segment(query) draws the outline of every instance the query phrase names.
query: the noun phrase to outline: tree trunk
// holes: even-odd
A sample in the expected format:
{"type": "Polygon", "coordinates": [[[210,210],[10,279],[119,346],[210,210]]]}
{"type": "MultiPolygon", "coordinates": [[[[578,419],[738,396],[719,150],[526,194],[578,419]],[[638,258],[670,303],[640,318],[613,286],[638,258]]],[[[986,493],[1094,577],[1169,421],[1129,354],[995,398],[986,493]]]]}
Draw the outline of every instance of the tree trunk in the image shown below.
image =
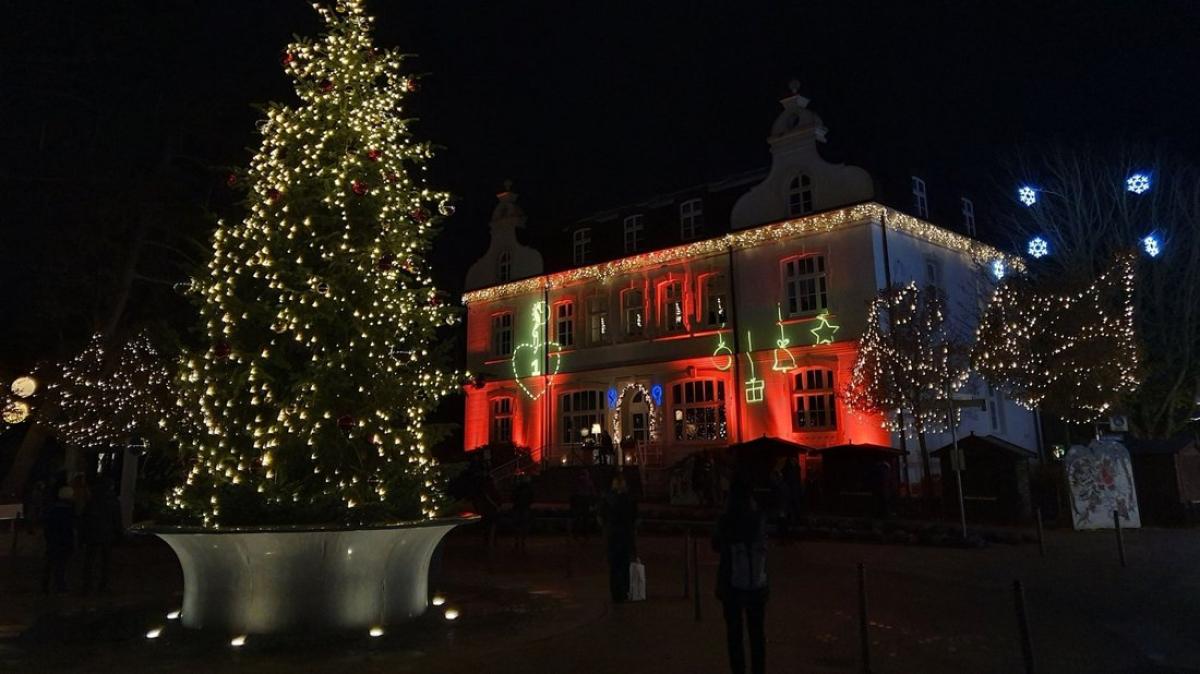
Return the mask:
{"type": "Polygon", "coordinates": [[[923,475],[922,478],[922,490],[924,498],[927,502],[931,502],[934,498],[930,457],[928,450],[926,436],[924,431],[920,430],[917,435],[918,443],[920,450],[923,475]]]}

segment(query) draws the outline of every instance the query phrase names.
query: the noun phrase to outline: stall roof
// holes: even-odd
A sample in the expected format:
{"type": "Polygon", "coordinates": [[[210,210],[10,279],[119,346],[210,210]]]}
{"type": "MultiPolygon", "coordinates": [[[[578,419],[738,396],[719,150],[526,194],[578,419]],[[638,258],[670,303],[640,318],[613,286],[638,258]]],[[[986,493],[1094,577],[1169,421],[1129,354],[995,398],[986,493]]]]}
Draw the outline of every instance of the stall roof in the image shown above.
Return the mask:
{"type": "MultiPolygon", "coordinates": [[[[959,448],[965,450],[987,450],[1004,452],[1012,454],[1020,458],[1037,458],[1037,452],[1012,443],[993,435],[980,436],[973,433],[958,440],[959,448]]],[[[939,454],[950,451],[953,446],[953,442],[933,451],[933,454],[939,454]]]]}
{"type": "Polygon", "coordinates": [[[862,443],[860,444],[851,443],[812,449],[811,453],[821,454],[832,453],[846,453],[851,452],[884,454],[903,455],[903,451],[894,447],[870,443],[862,443]]]}

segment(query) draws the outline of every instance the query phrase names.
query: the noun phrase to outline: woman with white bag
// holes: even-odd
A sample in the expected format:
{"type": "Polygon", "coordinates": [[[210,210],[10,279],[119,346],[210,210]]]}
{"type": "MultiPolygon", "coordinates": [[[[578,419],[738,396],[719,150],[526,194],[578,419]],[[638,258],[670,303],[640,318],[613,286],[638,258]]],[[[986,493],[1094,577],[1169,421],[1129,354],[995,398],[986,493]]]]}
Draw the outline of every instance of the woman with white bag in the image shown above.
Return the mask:
{"type": "Polygon", "coordinates": [[[766,567],[766,525],[764,515],[758,508],[749,484],[739,479],[732,487],[726,511],[718,521],[712,544],[720,556],[717,578],[716,594],[723,604],[726,624],[730,669],[733,674],[745,674],[745,656],[743,648],[743,623],[748,634],[752,674],[762,674],[765,670],[765,633],[764,629],[765,607],[768,593],[766,567]]]}

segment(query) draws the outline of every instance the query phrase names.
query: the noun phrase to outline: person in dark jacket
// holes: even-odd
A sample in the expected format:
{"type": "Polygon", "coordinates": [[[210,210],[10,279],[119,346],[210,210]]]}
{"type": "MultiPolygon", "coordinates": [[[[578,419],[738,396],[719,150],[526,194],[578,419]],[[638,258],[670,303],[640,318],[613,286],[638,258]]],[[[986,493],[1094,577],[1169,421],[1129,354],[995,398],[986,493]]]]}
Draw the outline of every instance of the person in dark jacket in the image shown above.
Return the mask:
{"type": "Polygon", "coordinates": [[[106,478],[99,481],[83,511],[80,523],[80,541],[84,548],[83,583],[82,587],[84,594],[91,590],[94,563],[99,560],[99,581],[97,587],[99,591],[104,592],[108,586],[111,551],[114,543],[119,539],[123,529],[120,504],[114,490],[112,481],[106,478]]]}
{"type": "Polygon", "coordinates": [[[743,648],[743,624],[749,637],[752,674],[762,674],[765,670],[765,642],[764,619],[768,590],[766,572],[766,523],[763,513],[758,509],[750,484],[740,479],[732,486],[726,512],[719,519],[712,543],[713,548],[720,556],[717,578],[716,595],[723,605],[726,625],[730,669],[733,674],[745,674],[745,656],[743,648]]]}
{"type": "Polygon", "coordinates": [[[66,569],[75,544],[75,522],[74,489],[65,485],[57,489],[56,499],[44,510],[45,563],[42,580],[43,593],[49,594],[51,581],[53,577],[55,590],[63,593],[66,589],[66,569]]]}
{"type": "Polygon", "coordinates": [[[619,474],[613,478],[611,491],[605,497],[603,512],[608,559],[610,570],[610,592],[613,601],[619,603],[628,600],[630,585],[630,566],[635,550],[635,531],[637,516],[637,503],[628,491],[624,476],[619,474]]]}
{"type": "Polygon", "coordinates": [[[570,499],[570,506],[572,519],[571,530],[571,537],[576,540],[585,540],[595,526],[594,504],[596,495],[596,488],[589,469],[585,468],[578,472],[570,499]]]}

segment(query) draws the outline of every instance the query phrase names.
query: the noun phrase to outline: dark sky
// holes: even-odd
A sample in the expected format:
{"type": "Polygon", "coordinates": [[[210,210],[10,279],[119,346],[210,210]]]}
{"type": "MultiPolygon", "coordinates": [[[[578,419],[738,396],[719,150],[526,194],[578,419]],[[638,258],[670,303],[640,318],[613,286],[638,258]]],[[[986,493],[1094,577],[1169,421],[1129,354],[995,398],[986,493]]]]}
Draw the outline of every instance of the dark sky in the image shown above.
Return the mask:
{"type": "MultiPolygon", "coordinates": [[[[643,2],[639,3],[375,1],[379,44],[413,52],[413,71],[429,73],[414,104],[420,136],[446,147],[432,169],[436,185],[458,195],[461,210],[447,225],[436,256],[442,285],[457,290],[464,269],[486,246],[486,221],[502,178],[512,177],[532,223],[551,230],[593,211],[767,164],[765,137],[789,78],[795,77],[831,131],[826,156],[877,170],[950,176],[981,205],[1001,193],[1004,162],[1021,146],[1068,142],[1164,144],[1193,159],[1200,155],[1200,107],[1196,96],[1200,49],[1200,3],[1178,0],[1026,2],[643,2]]],[[[58,293],[13,260],[59,260],[58,274],[92,273],[121,256],[122,209],[114,209],[108,253],[83,256],[69,245],[84,228],[105,226],[89,215],[117,200],[136,204],[145,179],[161,190],[184,189],[215,211],[227,207],[215,190],[223,171],[205,167],[244,164],[255,137],[253,103],[292,98],[277,58],[293,33],[313,34],[316,16],[304,1],[100,0],[23,3],[1,1],[0,126],[10,150],[1,161],[4,194],[14,205],[0,223],[6,238],[3,260],[14,320],[53,320],[28,313],[58,293]],[[165,138],[196,164],[192,172],[155,169],[165,138]]]]}

